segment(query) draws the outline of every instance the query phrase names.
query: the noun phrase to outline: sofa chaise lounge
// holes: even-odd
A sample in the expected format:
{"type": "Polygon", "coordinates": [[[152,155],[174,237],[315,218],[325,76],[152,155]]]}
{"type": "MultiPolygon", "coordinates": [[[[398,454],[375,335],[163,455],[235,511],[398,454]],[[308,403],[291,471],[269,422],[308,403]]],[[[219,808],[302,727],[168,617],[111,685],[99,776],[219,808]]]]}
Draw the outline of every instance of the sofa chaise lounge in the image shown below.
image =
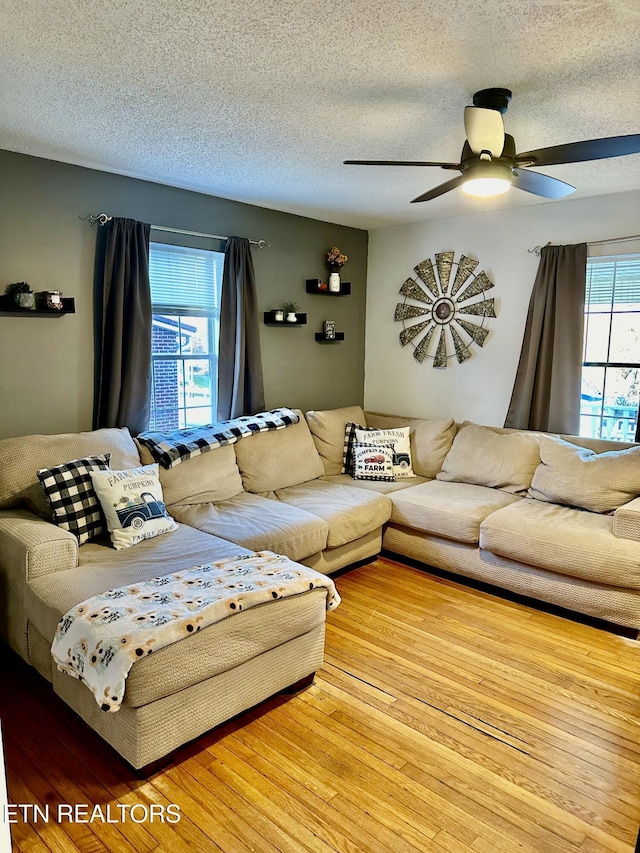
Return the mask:
{"type": "Polygon", "coordinates": [[[135,662],[127,679],[123,706],[114,714],[103,713],[86,686],[53,667],[50,648],[59,620],[70,608],[98,593],[228,557],[270,549],[325,573],[379,553],[383,523],[389,519],[392,505],[387,497],[325,483],[321,461],[303,417],[299,423],[279,432],[253,436],[241,446],[221,447],[168,470],[160,469],[167,511],[179,522],[175,531],[118,551],[105,538],[79,544],[75,535],[49,522],[51,515],[35,471],[88,456],[110,453],[112,469],[133,469],[149,459],[124,428],[55,436],[31,436],[0,440],[0,627],[7,643],[53,685],[53,690],[135,768],[142,768],[222,722],[290,686],[309,678],[323,662],[326,590],[320,589],[260,605],[225,619],[135,662]]]}

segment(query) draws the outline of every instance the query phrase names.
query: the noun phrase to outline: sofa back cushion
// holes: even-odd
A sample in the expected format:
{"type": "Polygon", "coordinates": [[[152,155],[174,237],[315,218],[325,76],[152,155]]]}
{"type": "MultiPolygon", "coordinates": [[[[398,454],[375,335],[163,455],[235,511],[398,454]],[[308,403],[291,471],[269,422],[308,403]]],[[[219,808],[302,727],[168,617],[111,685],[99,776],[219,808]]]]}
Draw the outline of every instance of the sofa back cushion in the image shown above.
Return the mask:
{"type": "Polygon", "coordinates": [[[444,460],[452,445],[456,432],[456,425],[453,419],[422,419],[402,417],[366,412],[367,426],[382,429],[400,428],[406,426],[410,426],[410,439],[412,466],[415,474],[428,478],[433,479],[441,469],[444,460]]]}
{"type": "Polygon", "coordinates": [[[351,406],[337,409],[310,411],[306,413],[307,423],[317,450],[321,458],[324,469],[324,473],[328,476],[340,475],[342,471],[346,422],[352,422],[364,427],[368,426],[364,411],[360,406],[351,406]]]}
{"type": "Polygon", "coordinates": [[[575,445],[558,437],[540,435],[541,464],[536,469],[528,496],[543,501],[581,508],[598,513],[610,512],[640,495],[640,446],[597,454],[593,450],[575,445]]]}
{"type": "Polygon", "coordinates": [[[466,422],[459,430],[437,476],[437,480],[473,484],[498,489],[515,494],[524,494],[530,487],[534,473],[540,462],[539,438],[535,433],[527,432],[500,433],[490,428],[466,422]]]}
{"type": "MultiPolygon", "coordinates": [[[[594,450],[597,454],[613,450],[620,450],[638,446],[636,442],[624,442],[608,439],[593,438],[588,436],[577,436],[569,434],[560,434],[559,437],[572,444],[587,448],[594,450]]],[[[491,426],[490,429],[499,434],[533,434],[537,436],[541,434],[541,431],[533,431],[510,428],[491,426]]],[[[458,426],[458,430],[470,422],[466,421],[458,426]]],[[[557,437],[558,433],[543,433],[557,437]]]]}
{"type": "MultiPolygon", "coordinates": [[[[184,461],[169,469],[160,466],[159,475],[164,495],[164,501],[167,507],[179,504],[213,503],[229,499],[243,491],[242,480],[237,466],[234,446],[229,445],[213,449],[184,461]]],[[[142,463],[147,466],[155,461],[148,448],[137,442],[142,463]]],[[[255,435],[250,437],[241,441],[254,441],[255,435]]]]}
{"type": "Polygon", "coordinates": [[[246,491],[257,494],[265,493],[297,485],[324,476],[324,467],[302,412],[298,411],[300,421],[283,429],[256,434],[240,441],[234,445],[243,486],[246,491]]]}
{"type": "Polygon", "coordinates": [[[31,435],[0,440],[0,509],[25,507],[46,520],[51,520],[52,513],[36,474],[38,470],[60,465],[76,459],[110,453],[110,466],[116,470],[140,466],[140,459],[136,445],[127,429],[107,428],[89,432],[52,435],[31,435]]]}

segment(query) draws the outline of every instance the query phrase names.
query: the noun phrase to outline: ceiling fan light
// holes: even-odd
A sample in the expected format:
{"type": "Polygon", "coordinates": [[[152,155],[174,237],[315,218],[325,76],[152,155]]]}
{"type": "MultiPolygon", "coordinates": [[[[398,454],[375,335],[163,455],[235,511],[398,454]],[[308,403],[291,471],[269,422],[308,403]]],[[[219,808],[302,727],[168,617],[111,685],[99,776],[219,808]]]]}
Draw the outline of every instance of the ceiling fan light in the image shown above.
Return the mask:
{"type": "Polygon", "coordinates": [[[478,197],[490,197],[502,194],[508,191],[511,186],[511,182],[505,178],[487,177],[485,178],[478,178],[469,180],[463,183],[461,188],[466,194],[478,197]]]}
{"type": "Polygon", "coordinates": [[[505,193],[510,189],[513,178],[511,169],[507,165],[482,161],[466,171],[461,188],[466,194],[478,197],[489,197],[505,193]]]}

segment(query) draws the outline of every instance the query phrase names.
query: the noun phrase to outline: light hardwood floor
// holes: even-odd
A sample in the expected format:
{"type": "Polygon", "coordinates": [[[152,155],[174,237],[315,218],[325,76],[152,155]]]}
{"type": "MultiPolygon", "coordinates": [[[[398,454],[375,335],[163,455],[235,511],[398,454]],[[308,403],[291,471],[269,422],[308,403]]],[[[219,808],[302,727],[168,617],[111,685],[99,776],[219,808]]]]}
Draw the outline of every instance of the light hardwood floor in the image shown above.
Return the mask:
{"type": "Polygon", "coordinates": [[[178,804],[183,818],[178,824],[120,822],[87,824],[21,821],[13,826],[14,849],[28,853],[130,853],[200,851],[275,853],[383,853],[502,853],[566,851],[632,853],[640,819],[640,643],[382,559],[336,579],[344,604],[328,616],[326,663],[309,689],[293,697],[277,697],[181,750],[167,769],[138,781],[94,734],[85,728],[38,677],[11,656],[4,655],[0,698],[10,800],[17,803],[178,804]]]}

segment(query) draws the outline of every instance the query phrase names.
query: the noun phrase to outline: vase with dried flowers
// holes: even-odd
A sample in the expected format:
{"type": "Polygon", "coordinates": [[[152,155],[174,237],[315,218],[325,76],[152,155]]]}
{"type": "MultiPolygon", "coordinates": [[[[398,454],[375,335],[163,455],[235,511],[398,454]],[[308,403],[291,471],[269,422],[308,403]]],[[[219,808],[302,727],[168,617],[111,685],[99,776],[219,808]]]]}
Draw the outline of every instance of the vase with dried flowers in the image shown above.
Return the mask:
{"type": "Polygon", "coordinates": [[[342,253],[339,248],[334,246],[328,251],[326,261],[327,267],[330,272],[328,290],[333,293],[339,293],[341,288],[340,277],[340,269],[348,260],[348,256],[342,253]]]}

